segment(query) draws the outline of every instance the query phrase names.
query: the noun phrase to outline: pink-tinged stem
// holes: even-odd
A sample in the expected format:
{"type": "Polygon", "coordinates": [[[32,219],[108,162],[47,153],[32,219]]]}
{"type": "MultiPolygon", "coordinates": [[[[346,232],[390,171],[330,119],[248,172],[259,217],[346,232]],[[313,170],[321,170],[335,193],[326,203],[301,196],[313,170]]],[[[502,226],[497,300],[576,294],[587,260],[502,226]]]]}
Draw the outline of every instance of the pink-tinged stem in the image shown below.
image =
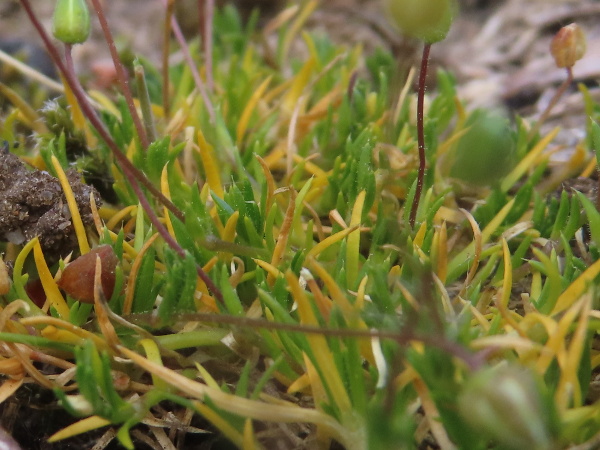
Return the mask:
{"type": "Polygon", "coordinates": [[[213,31],[214,9],[214,0],[205,0],[204,27],[204,31],[205,33],[203,42],[204,46],[204,54],[206,73],[206,82],[208,91],[212,92],[214,87],[213,74],[213,57],[212,53],[213,45],[213,31]]]}
{"type": "MultiPolygon", "coordinates": [[[[20,0],[30,20],[40,35],[53,61],[65,79],[76,98],[82,111],[111,150],[121,167],[125,176],[131,185],[148,217],[166,243],[182,257],[186,256],[185,251],[168,232],[153,210],[136,179],[135,171],[156,190],[142,173],[138,171],[121,151],[110,135],[108,131],[88,101],[85,93],[73,71],[64,65],[55,46],[54,46],[44,28],[37,18],[28,0],[20,0]]],[[[223,297],[221,292],[200,266],[197,265],[197,272],[199,276],[217,299],[222,302],[223,297]]],[[[72,61],[70,57],[70,47],[67,45],[67,63],[72,66],[72,61]]],[[[183,216],[181,212],[169,201],[173,208],[183,216]]]]}
{"type": "Polygon", "coordinates": [[[163,85],[163,105],[164,115],[168,122],[170,115],[170,84],[169,67],[170,41],[172,28],[171,25],[171,20],[173,16],[174,0],[168,0],[166,5],[165,18],[163,37],[162,71],[163,85]]]}
{"type": "Polygon", "coordinates": [[[117,49],[105,16],[103,8],[99,0],[91,0],[97,15],[115,67],[118,82],[120,86],[125,99],[142,147],[145,151],[149,145],[148,138],[134,104],[133,98],[129,84],[129,80],[119,56],[117,49]]]}
{"type": "Polygon", "coordinates": [[[596,207],[599,212],[600,210],[600,167],[597,168],[598,174],[598,178],[596,190],[596,207]]]}
{"type": "MultiPolygon", "coordinates": [[[[370,330],[351,328],[331,328],[301,324],[275,322],[264,319],[241,316],[233,316],[224,314],[198,313],[184,313],[176,315],[176,320],[182,322],[210,322],[231,325],[241,328],[262,329],[301,333],[305,335],[317,335],[341,338],[375,338],[395,341],[403,346],[411,342],[421,342],[428,346],[442,350],[462,360],[473,371],[480,369],[491,352],[484,350],[474,353],[469,349],[456,342],[449,340],[442,336],[417,333],[408,326],[403,331],[370,330]]],[[[124,318],[134,324],[154,324],[158,317],[151,313],[130,314],[124,318]]]]}
{"type": "MultiPolygon", "coordinates": [[[[178,23],[175,17],[171,17],[171,23],[173,32],[181,48],[184,58],[190,69],[196,86],[202,98],[209,115],[211,123],[215,123],[215,111],[199,73],[197,67],[192,58],[191,53],[178,23]]],[[[163,4],[166,5],[167,0],[162,0],[163,4]]]]}
{"type": "Polygon", "coordinates": [[[422,193],[426,168],[425,140],[424,133],[424,102],[426,86],[426,81],[431,44],[425,44],[422,56],[418,88],[417,117],[418,151],[419,151],[419,165],[416,188],[409,219],[410,227],[414,228],[421,195],[422,193]]]}
{"type": "Polygon", "coordinates": [[[49,54],[54,63],[64,77],[77,98],[83,112],[98,132],[107,145],[111,150],[115,158],[126,174],[130,174],[136,179],[158,199],[160,203],[168,209],[181,221],[185,221],[185,217],[183,213],[152,184],[144,174],[133,165],[118,147],[101,121],[92,107],[90,106],[85,93],[81,87],[74,71],[68,70],[61,60],[59,52],[50,39],[44,28],[35,15],[28,0],[20,0],[25,9],[32,23],[40,35],[49,54]]]}
{"type": "Polygon", "coordinates": [[[573,76],[572,67],[566,67],[567,77],[559,87],[552,98],[549,103],[540,116],[535,125],[530,131],[528,135],[528,141],[535,137],[543,123],[545,122],[556,105],[567,89],[573,81],[573,76]]]}

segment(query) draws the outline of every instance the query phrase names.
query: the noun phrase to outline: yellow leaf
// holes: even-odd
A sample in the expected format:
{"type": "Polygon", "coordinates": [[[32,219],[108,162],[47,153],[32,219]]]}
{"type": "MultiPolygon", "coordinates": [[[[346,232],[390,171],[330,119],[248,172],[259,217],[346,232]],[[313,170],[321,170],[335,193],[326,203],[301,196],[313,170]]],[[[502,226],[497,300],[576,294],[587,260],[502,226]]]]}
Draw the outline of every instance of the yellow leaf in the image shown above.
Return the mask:
{"type": "Polygon", "coordinates": [[[57,311],[62,318],[68,321],[70,316],[70,310],[50,272],[46,263],[38,238],[37,237],[33,239],[33,248],[35,264],[45,293],[47,298],[57,311]]]}
{"type": "Polygon", "coordinates": [[[502,294],[501,303],[503,307],[507,307],[509,303],[512,287],[512,269],[511,254],[507,244],[506,239],[502,238],[502,243],[504,258],[504,275],[502,289],[502,294]]]}
{"type": "Polygon", "coordinates": [[[354,231],[360,229],[357,225],[356,227],[351,227],[340,231],[328,237],[311,248],[307,254],[307,258],[310,257],[315,257],[321,253],[326,249],[337,242],[341,241],[343,239],[348,235],[354,231]]]}
{"type": "Polygon", "coordinates": [[[244,136],[248,127],[249,122],[252,114],[256,107],[256,106],[263,95],[270,82],[272,78],[270,75],[268,78],[264,80],[254,93],[252,95],[245,107],[239,120],[236,130],[236,141],[238,148],[241,148],[241,143],[244,136]]]}
{"type": "Polygon", "coordinates": [[[199,153],[203,164],[208,185],[213,192],[221,199],[224,197],[224,193],[220,176],[219,166],[216,160],[213,147],[205,139],[204,135],[200,129],[198,129],[197,137],[198,141],[199,153]]]}
{"type": "Polygon", "coordinates": [[[501,184],[501,190],[506,193],[523,175],[529,168],[533,166],[535,162],[542,152],[557,135],[559,131],[559,127],[555,129],[538,142],[536,145],[503,180],[501,184]]]}
{"type": "MultiPolygon", "coordinates": [[[[344,412],[350,411],[351,407],[351,403],[338,370],[334,362],[327,340],[323,335],[315,334],[308,334],[306,337],[312,352],[315,362],[318,366],[322,377],[321,381],[327,384],[332,397],[338,407],[344,412]]],[[[308,325],[319,326],[319,323],[312,309],[312,307],[305,292],[300,286],[297,278],[291,271],[287,271],[285,276],[294,299],[298,307],[298,313],[300,317],[300,323],[308,325]]]]}
{"type": "Polygon", "coordinates": [[[258,448],[255,441],[254,431],[251,419],[246,419],[244,423],[243,437],[242,448],[244,450],[253,450],[258,448]]]}
{"type": "Polygon", "coordinates": [[[48,442],[51,443],[72,437],[80,434],[106,426],[111,424],[111,422],[98,416],[92,416],[81,420],[59,431],[48,438],[48,442]]]}
{"type": "MultiPolygon", "coordinates": [[[[137,343],[143,347],[145,352],[148,359],[158,365],[163,365],[159,349],[155,341],[148,338],[144,338],[137,343]]],[[[153,384],[157,389],[163,390],[167,390],[168,386],[164,380],[157,376],[151,373],[153,384]]]]}
{"type": "Polygon", "coordinates": [[[282,109],[290,115],[296,108],[299,100],[304,90],[307,85],[315,65],[315,60],[310,57],[296,76],[292,85],[283,100],[282,105],[282,109]]]}
{"type": "Polygon", "coordinates": [[[583,300],[582,308],[577,326],[573,335],[570,340],[569,349],[565,352],[564,365],[561,367],[562,371],[556,393],[557,404],[560,410],[565,410],[570,404],[574,407],[581,407],[583,400],[581,394],[581,388],[578,375],[579,369],[581,365],[581,360],[585,343],[587,338],[589,318],[592,304],[592,297],[589,293],[583,300]]]}
{"type": "Polygon", "coordinates": [[[358,194],[351,214],[350,227],[355,228],[347,237],[346,254],[346,277],[349,282],[348,287],[353,288],[350,283],[354,283],[358,276],[358,270],[360,251],[360,230],[356,227],[360,226],[366,193],[364,190],[358,194]]]}
{"type": "Polygon", "coordinates": [[[570,307],[572,305],[588,290],[594,280],[600,273],[600,260],[598,260],[589,267],[572,283],[569,286],[559,297],[551,314],[554,315],[559,313],[570,307]]]}
{"type": "Polygon", "coordinates": [[[75,231],[79,246],[80,251],[82,255],[90,251],[90,249],[85,230],[73,192],[67,177],[58,160],[53,154],[51,160],[64,193],[71,216],[71,221],[75,231]]]}

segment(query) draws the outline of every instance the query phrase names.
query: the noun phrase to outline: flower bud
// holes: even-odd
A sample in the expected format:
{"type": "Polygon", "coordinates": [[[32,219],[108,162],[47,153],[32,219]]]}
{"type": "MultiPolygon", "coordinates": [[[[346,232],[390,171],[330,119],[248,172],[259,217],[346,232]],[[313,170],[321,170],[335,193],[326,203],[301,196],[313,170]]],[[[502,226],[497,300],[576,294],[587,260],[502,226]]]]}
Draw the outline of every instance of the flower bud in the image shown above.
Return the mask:
{"type": "Polygon", "coordinates": [[[544,398],[539,385],[530,372],[511,366],[505,366],[482,370],[474,374],[471,379],[466,381],[464,391],[458,396],[458,406],[460,414],[472,427],[496,442],[501,448],[528,449],[553,449],[557,418],[552,402],[544,398]]]}
{"type": "Polygon", "coordinates": [[[456,0],[385,0],[385,5],[390,17],[391,21],[406,35],[420,39],[429,44],[443,40],[447,35],[457,9],[456,4],[456,0]]]}
{"type": "Polygon", "coordinates": [[[560,29],[551,42],[550,49],[551,53],[555,60],[557,67],[562,68],[572,67],[580,59],[585,55],[587,44],[586,37],[582,29],[577,24],[573,23],[560,29]]]}
{"type": "Polygon", "coordinates": [[[82,43],[87,40],[90,32],[90,20],[89,11],[85,0],[57,0],[54,12],[52,30],[55,37],[66,44],[73,44],[82,43]]]}

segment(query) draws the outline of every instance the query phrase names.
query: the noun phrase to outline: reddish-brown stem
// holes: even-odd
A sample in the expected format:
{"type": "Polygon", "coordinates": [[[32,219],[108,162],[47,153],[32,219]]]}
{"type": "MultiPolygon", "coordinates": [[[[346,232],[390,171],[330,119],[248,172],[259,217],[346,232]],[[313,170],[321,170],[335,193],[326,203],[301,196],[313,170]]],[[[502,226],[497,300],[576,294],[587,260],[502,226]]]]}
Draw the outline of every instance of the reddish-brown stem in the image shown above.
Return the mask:
{"type": "Polygon", "coordinates": [[[72,53],[72,44],[66,44],[64,45],[65,49],[65,53],[64,51],[65,58],[66,70],[72,73],[75,73],[74,62],[73,64],[72,53]]]}
{"type": "Polygon", "coordinates": [[[168,209],[181,221],[185,221],[185,217],[181,211],[154,186],[143,173],[134,166],[118,147],[93,109],[87,100],[87,96],[81,87],[77,78],[74,72],[67,69],[60,58],[59,52],[50,39],[44,28],[35,15],[28,0],[20,0],[25,9],[32,23],[38,32],[53,62],[65,78],[71,89],[76,96],[83,112],[90,122],[94,126],[113,154],[120,165],[124,172],[136,179],[158,199],[160,203],[168,209]]]}
{"type": "MultiPolygon", "coordinates": [[[[186,258],[186,252],[169,233],[165,226],[159,220],[137,182],[130,183],[134,191],[138,197],[143,209],[145,210],[150,220],[166,243],[182,258],[186,258]]],[[[199,265],[196,265],[197,274],[207,287],[212,294],[216,297],[219,302],[223,303],[223,297],[221,292],[208,275],[199,265]]]]}
{"type": "Polygon", "coordinates": [[[426,160],[424,130],[424,102],[426,86],[426,80],[431,44],[426,43],[423,50],[418,86],[417,119],[418,150],[419,154],[419,164],[416,188],[413,200],[409,221],[411,228],[414,228],[421,195],[423,187],[426,168],[426,160]]]}
{"type": "Polygon", "coordinates": [[[573,81],[573,76],[572,67],[566,67],[567,77],[559,87],[546,107],[540,116],[535,125],[530,131],[528,135],[528,140],[533,139],[538,132],[543,123],[546,121],[550,114],[560,99],[564,94],[566,90],[573,81]]]}
{"type": "Polygon", "coordinates": [[[213,79],[213,61],[212,57],[213,39],[213,30],[214,8],[214,0],[205,0],[204,23],[204,30],[205,34],[203,39],[205,68],[206,72],[206,83],[208,91],[212,93],[214,84],[213,79]]]}
{"type": "MultiPolygon", "coordinates": [[[[411,342],[421,342],[427,346],[437,348],[455,356],[463,361],[474,372],[482,367],[490,351],[484,350],[474,354],[467,348],[442,336],[417,333],[410,329],[401,331],[371,330],[347,328],[328,328],[303,324],[298,324],[275,322],[261,319],[221,314],[201,313],[190,313],[188,314],[179,314],[173,318],[180,322],[189,322],[216,323],[237,326],[235,327],[272,330],[310,334],[315,334],[330,337],[342,338],[383,339],[396,341],[403,346],[411,342]]],[[[125,319],[132,323],[152,325],[158,318],[152,314],[145,313],[126,316],[125,319]]]]}
{"type": "MultiPolygon", "coordinates": [[[[125,176],[131,185],[147,215],[167,244],[181,256],[185,257],[185,251],[172,237],[158,218],[149,203],[136,179],[135,171],[155,190],[156,190],[142,173],[138,171],[121,151],[110,135],[108,131],[88,101],[85,93],[73,71],[64,65],[55,46],[54,46],[44,28],[37,18],[28,0],[20,0],[30,20],[40,35],[53,61],[65,79],[76,98],[82,111],[111,150],[121,167],[125,176]]],[[[208,288],[220,302],[223,298],[220,291],[200,266],[197,266],[198,275],[204,281],[208,288]]],[[[183,217],[182,213],[169,201],[161,195],[183,217]]],[[[72,70],[72,62],[68,54],[67,61],[72,70]]],[[[67,54],[70,50],[70,46],[66,46],[67,54]]]]}
{"type": "Polygon", "coordinates": [[[358,79],[358,73],[357,71],[353,71],[350,77],[346,93],[347,96],[349,101],[352,101],[355,87],[358,79]]]}
{"type": "Polygon", "coordinates": [[[117,49],[105,16],[103,8],[99,0],[91,0],[97,15],[115,67],[118,82],[120,86],[125,99],[142,147],[145,151],[148,148],[149,142],[140,118],[135,107],[132,94],[129,85],[129,80],[119,56],[117,49]]]}
{"type": "Polygon", "coordinates": [[[198,34],[200,41],[201,45],[206,40],[205,31],[205,22],[203,18],[204,12],[204,4],[205,0],[197,0],[198,18],[199,16],[198,25],[198,34]]]}
{"type": "Polygon", "coordinates": [[[162,71],[163,85],[163,90],[162,94],[163,100],[163,107],[165,118],[168,120],[170,116],[170,84],[169,67],[170,41],[172,28],[171,27],[171,19],[173,16],[174,4],[174,0],[168,0],[166,5],[165,18],[163,37],[162,71]]]}
{"type": "Polygon", "coordinates": [[[600,210],[600,166],[597,167],[598,174],[597,172],[598,179],[597,183],[596,196],[596,207],[599,212],[600,210]]]}

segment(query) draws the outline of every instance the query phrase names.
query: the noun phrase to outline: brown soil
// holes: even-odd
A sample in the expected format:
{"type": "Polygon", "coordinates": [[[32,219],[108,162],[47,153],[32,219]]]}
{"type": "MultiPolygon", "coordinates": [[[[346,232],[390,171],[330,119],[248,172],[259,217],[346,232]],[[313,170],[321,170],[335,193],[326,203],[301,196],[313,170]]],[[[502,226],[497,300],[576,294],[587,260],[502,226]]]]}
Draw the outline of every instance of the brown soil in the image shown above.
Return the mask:
{"type": "MultiPolygon", "coordinates": [[[[71,217],[63,191],[59,181],[47,172],[38,170],[28,170],[23,162],[6,148],[0,151],[0,240],[20,244],[30,240],[37,236],[46,255],[52,255],[56,258],[65,257],[77,247],[77,240],[71,222],[71,217]]],[[[93,192],[97,203],[101,203],[101,198],[93,188],[83,183],[80,175],[75,169],[69,169],[66,174],[84,224],[89,226],[94,224],[89,204],[90,196],[93,192]]],[[[50,265],[56,261],[47,261],[50,265]]]]}

